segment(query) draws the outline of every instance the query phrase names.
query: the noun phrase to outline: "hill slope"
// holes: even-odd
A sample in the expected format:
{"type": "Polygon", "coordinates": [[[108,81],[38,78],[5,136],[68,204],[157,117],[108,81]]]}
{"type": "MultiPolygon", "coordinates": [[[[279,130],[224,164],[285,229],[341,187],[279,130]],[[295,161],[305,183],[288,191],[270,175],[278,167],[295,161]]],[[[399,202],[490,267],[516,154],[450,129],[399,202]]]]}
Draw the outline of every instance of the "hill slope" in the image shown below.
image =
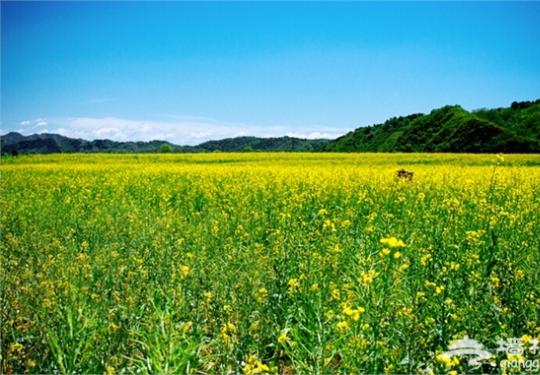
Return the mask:
{"type": "Polygon", "coordinates": [[[174,148],[172,144],[162,141],[138,142],[117,142],[109,140],[99,140],[89,141],[81,139],[75,139],[56,134],[44,133],[25,136],[15,132],[11,132],[1,137],[0,142],[2,154],[9,153],[55,153],[78,152],[155,152],[159,151],[163,144],[167,144],[174,148]]]}
{"type": "Polygon", "coordinates": [[[387,152],[398,151],[411,152],[540,152],[540,100],[533,102],[514,102],[510,108],[501,108],[469,112],[458,106],[447,106],[434,110],[428,114],[415,114],[403,117],[392,118],[381,124],[359,128],[330,142],[324,150],[331,151],[364,151],[387,152]]]}

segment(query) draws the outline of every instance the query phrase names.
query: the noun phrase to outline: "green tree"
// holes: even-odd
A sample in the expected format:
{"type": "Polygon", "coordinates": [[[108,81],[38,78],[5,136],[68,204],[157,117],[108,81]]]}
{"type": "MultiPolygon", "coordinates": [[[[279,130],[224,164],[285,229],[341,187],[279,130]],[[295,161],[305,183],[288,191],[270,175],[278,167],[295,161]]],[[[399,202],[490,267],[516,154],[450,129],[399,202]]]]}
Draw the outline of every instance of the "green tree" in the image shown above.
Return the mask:
{"type": "Polygon", "coordinates": [[[160,152],[163,153],[171,153],[173,151],[171,145],[166,143],[163,143],[160,148],[160,152]]]}

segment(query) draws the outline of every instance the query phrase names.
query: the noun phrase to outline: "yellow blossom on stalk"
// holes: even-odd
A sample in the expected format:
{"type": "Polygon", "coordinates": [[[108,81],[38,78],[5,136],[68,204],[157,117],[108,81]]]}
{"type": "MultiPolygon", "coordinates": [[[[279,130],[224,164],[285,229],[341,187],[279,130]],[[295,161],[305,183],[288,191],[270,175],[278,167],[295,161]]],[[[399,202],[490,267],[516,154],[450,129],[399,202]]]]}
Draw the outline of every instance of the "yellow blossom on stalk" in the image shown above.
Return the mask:
{"type": "Polygon", "coordinates": [[[262,287],[260,288],[259,288],[256,294],[255,299],[259,302],[263,302],[261,301],[265,300],[268,295],[268,291],[266,288],[262,287]]]}
{"type": "Polygon", "coordinates": [[[187,321],[181,325],[182,332],[184,333],[188,333],[191,329],[193,325],[193,322],[191,321],[187,321]]]}
{"type": "Polygon", "coordinates": [[[383,248],[383,250],[378,254],[382,257],[388,256],[391,252],[392,251],[388,248],[383,248]]]}
{"type": "Polygon", "coordinates": [[[287,330],[283,330],[278,337],[277,341],[282,345],[283,345],[288,341],[287,330]]]}
{"type": "Polygon", "coordinates": [[[299,286],[299,282],[298,278],[291,278],[288,282],[288,289],[289,293],[293,293],[297,290],[299,286]]]}
{"type": "Polygon", "coordinates": [[[455,356],[448,356],[444,354],[439,354],[436,356],[436,360],[443,365],[448,368],[451,368],[459,365],[459,358],[455,356]]]}
{"type": "Polygon", "coordinates": [[[22,350],[23,349],[23,345],[21,343],[17,342],[13,343],[12,343],[9,348],[10,352],[18,352],[22,350]]]}
{"type": "Polygon", "coordinates": [[[532,340],[533,340],[533,337],[529,335],[526,334],[521,337],[521,342],[526,345],[527,344],[532,340]]]}
{"type": "Polygon", "coordinates": [[[500,280],[497,275],[492,274],[489,278],[490,283],[495,287],[499,287],[500,285],[500,280]]]}
{"type": "Polygon", "coordinates": [[[345,330],[349,328],[350,326],[348,322],[346,321],[341,321],[336,324],[336,328],[339,330],[345,330]]]}
{"type": "Polygon", "coordinates": [[[336,288],[334,288],[333,290],[332,288],[331,295],[332,299],[339,299],[340,297],[340,290],[336,288]]]}
{"type": "Polygon", "coordinates": [[[252,375],[257,374],[266,373],[270,371],[269,367],[258,359],[257,358],[257,357],[253,355],[249,355],[247,359],[245,366],[244,364],[243,370],[246,375],[252,375]]]}
{"type": "Polygon", "coordinates": [[[315,283],[311,285],[310,288],[311,291],[314,292],[319,290],[319,286],[318,283],[315,283]]]}
{"type": "Polygon", "coordinates": [[[406,261],[402,263],[399,268],[402,272],[403,271],[407,270],[410,266],[410,262],[406,261]]]}
{"type": "Polygon", "coordinates": [[[436,286],[435,289],[435,294],[439,295],[443,293],[445,289],[445,287],[443,286],[436,286]]]}
{"type": "Polygon", "coordinates": [[[80,253],[77,257],[78,260],[83,261],[87,260],[89,256],[85,253],[81,252],[83,253],[80,253]]]}
{"type": "Polygon", "coordinates": [[[399,259],[401,256],[401,252],[398,251],[393,254],[394,259],[399,259]]]}
{"type": "Polygon", "coordinates": [[[213,296],[212,292],[208,291],[207,291],[203,293],[203,295],[207,301],[208,301],[212,300],[213,296]]]}
{"type": "Polygon", "coordinates": [[[326,219],[323,224],[323,229],[330,229],[331,231],[335,231],[335,225],[330,219],[326,219]]]}
{"type": "Polygon", "coordinates": [[[225,344],[229,344],[236,333],[236,326],[233,324],[229,322],[226,323],[221,326],[221,332],[222,338],[225,344]]]}
{"type": "Polygon", "coordinates": [[[423,255],[420,259],[420,262],[422,266],[426,266],[427,264],[432,258],[431,254],[425,254],[427,255],[423,255]]]}
{"type": "Polygon", "coordinates": [[[359,320],[360,314],[365,312],[365,309],[362,307],[358,307],[354,309],[350,307],[349,303],[344,303],[342,307],[343,314],[349,317],[353,320],[355,321],[359,320]]]}
{"type": "Polygon", "coordinates": [[[325,209],[323,208],[319,210],[318,213],[319,216],[323,216],[327,215],[328,211],[325,209]]]}
{"type": "Polygon", "coordinates": [[[432,287],[436,287],[436,284],[433,282],[429,280],[425,280],[424,283],[425,287],[428,288],[432,287]]]}
{"type": "Polygon", "coordinates": [[[184,276],[184,278],[188,276],[190,272],[190,267],[186,265],[181,265],[180,267],[180,271],[183,278],[184,276]]]}
{"type": "Polygon", "coordinates": [[[460,266],[460,264],[456,262],[451,262],[450,265],[450,270],[456,271],[459,270],[460,266]]]}
{"type": "Polygon", "coordinates": [[[331,251],[333,254],[337,254],[342,252],[341,245],[340,247],[339,243],[337,243],[332,247],[331,251]]]}
{"type": "Polygon", "coordinates": [[[402,240],[398,239],[395,237],[386,237],[388,238],[384,238],[380,239],[380,243],[390,248],[401,248],[406,246],[404,242],[402,240]]]}
{"type": "Polygon", "coordinates": [[[373,269],[370,270],[366,272],[364,272],[360,275],[360,279],[363,285],[368,285],[372,283],[374,278],[378,276],[378,273],[373,269]]]}

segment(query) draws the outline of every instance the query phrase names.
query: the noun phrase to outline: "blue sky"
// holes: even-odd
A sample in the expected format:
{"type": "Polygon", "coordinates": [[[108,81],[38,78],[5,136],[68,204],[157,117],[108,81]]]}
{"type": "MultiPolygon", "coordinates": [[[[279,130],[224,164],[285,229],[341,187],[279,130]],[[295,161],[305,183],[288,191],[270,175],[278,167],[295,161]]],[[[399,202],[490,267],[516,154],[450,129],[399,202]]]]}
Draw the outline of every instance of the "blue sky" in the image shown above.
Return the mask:
{"type": "Polygon", "coordinates": [[[446,104],[459,104],[468,109],[509,105],[513,100],[540,99],[540,3],[255,3],[33,2],[1,2],[1,89],[2,133],[13,130],[25,133],[52,132],[89,139],[108,138],[119,140],[167,139],[179,144],[195,144],[205,140],[239,135],[333,137],[360,126],[381,122],[392,116],[427,111],[446,104]]]}

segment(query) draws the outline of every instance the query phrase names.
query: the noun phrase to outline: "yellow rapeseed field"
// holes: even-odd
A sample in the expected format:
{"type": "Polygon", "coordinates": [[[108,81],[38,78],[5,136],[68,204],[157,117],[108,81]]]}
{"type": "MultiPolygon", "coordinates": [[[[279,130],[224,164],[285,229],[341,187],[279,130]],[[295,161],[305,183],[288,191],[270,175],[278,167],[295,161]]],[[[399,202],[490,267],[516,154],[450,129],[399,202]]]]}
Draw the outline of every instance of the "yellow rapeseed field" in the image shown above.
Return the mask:
{"type": "Polygon", "coordinates": [[[538,359],[531,349],[540,335],[540,155],[370,154],[267,153],[217,153],[213,154],[125,155],[51,155],[2,158],[0,192],[2,373],[282,373],[449,373],[505,372],[498,364],[509,354],[493,350],[495,368],[486,363],[476,368],[462,358],[443,355],[454,340],[468,336],[493,349],[499,340],[520,337],[521,358],[538,359]],[[414,173],[412,179],[396,178],[396,170],[403,168],[414,173]]]}

